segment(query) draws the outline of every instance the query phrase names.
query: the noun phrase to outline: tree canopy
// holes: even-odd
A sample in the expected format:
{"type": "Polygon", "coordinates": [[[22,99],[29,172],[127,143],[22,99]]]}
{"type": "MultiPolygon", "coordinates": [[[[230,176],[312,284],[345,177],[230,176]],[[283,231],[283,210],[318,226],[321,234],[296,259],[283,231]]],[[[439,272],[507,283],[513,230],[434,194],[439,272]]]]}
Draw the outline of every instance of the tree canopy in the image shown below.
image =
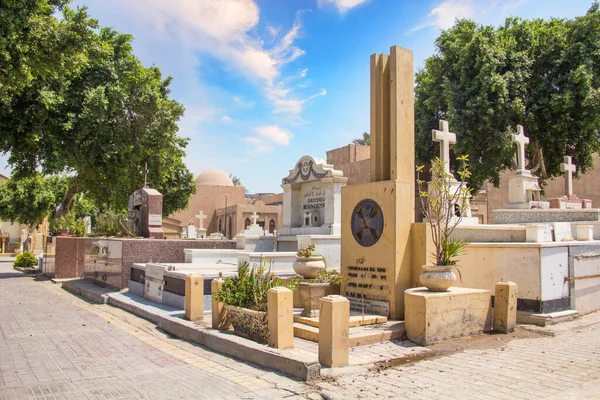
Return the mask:
{"type": "Polygon", "coordinates": [[[99,204],[118,210],[126,208],[129,195],[144,184],[144,163],[148,163],[150,185],[163,193],[163,213],[167,215],[186,206],[188,198],[195,190],[193,177],[183,162],[188,139],[177,136],[177,123],[184,113],[184,107],[170,97],[170,77],[164,79],[156,66],[145,68],[133,53],[131,36],[119,33],[109,28],[98,28],[97,22],[91,19],[84,8],[74,11],[67,7],[69,0],[10,0],[8,10],[0,17],[4,29],[0,44],[0,56],[10,64],[15,60],[15,66],[8,69],[7,76],[0,75],[0,83],[11,82],[12,75],[18,78],[13,85],[0,87],[0,95],[6,99],[0,107],[0,152],[9,153],[9,162],[14,168],[14,178],[36,175],[36,170],[44,174],[69,174],[73,179],[59,209],[63,214],[69,211],[76,194],[82,192],[99,204]],[[61,56],[44,57],[44,42],[49,42],[51,51],[61,56]],[[62,9],[62,18],[57,20],[52,13],[62,9]]]}
{"type": "Polygon", "coordinates": [[[458,21],[453,28],[444,31],[436,41],[437,53],[426,60],[424,68],[416,74],[415,105],[417,158],[433,159],[438,150],[437,143],[431,142],[431,130],[437,127],[440,119],[449,120],[451,131],[457,132],[457,142],[452,149],[454,167],[457,156],[468,155],[471,163],[471,187],[478,188],[486,179],[498,186],[501,171],[514,167],[513,161],[515,146],[511,141],[511,133],[515,133],[517,124],[523,125],[531,143],[527,148],[528,167],[543,179],[560,175],[560,165],[564,155],[571,155],[581,174],[593,167],[592,155],[600,150],[598,135],[600,128],[600,20],[599,3],[594,3],[586,15],[572,20],[559,19],[526,21],[511,17],[500,27],[482,26],[465,19],[458,21]]]}

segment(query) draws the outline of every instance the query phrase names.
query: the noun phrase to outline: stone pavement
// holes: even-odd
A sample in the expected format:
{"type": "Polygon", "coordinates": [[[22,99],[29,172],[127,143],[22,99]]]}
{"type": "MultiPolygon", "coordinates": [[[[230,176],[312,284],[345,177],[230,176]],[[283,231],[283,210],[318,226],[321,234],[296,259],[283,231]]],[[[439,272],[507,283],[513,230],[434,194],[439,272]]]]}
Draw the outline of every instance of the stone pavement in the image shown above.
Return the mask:
{"type": "Polygon", "coordinates": [[[64,291],[48,280],[38,281],[12,269],[12,263],[0,262],[0,399],[40,398],[113,399],[138,398],[158,399],[179,398],[204,399],[305,398],[320,398],[309,385],[242,363],[179,340],[175,340],[156,330],[153,324],[111,307],[91,305],[64,291]]]}
{"type": "Polygon", "coordinates": [[[253,398],[334,399],[375,398],[514,399],[546,398],[559,399],[600,399],[600,312],[571,322],[547,328],[531,328],[548,335],[540,338],[515,340],[493,348],[473,349],[390,368],[366,369],[348,369],[340,376],[327,378],[306,384],[232,359],[180,340],[174,339],[157,330],[153,324],[113,307],[92,305],[69,294],[48,281],[41,281],[12,270],[11,264],[0,262],[0,398],[92,398],[111,399],[134,398],[201,398],[224,399],[253,398]]]}

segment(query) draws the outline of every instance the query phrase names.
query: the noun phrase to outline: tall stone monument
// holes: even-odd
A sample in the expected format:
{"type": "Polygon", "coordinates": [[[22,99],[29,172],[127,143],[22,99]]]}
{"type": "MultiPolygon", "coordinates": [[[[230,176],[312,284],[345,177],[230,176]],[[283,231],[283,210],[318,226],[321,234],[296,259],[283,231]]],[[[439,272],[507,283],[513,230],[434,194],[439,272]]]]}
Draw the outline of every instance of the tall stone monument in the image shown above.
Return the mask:
{"type": "Polygon", "coordinates": [[[335,170],[332,165],[324,164],[318,164],[311,156],[304,156],[297,162],[295,167],[282,182],[284,192],[283,207],[283,225],[280,230],[280,235],[304,235],[308,234],[333,235],[339,235],[341,230],[340,216],[342,187],[346,185],[348,178],[344,177],[342,171],[335,170]]]}
{"type": "Polygon", "coordinates": [[[530,171],[525,168],[525,145],[529,143],[529,138],[525,136],[523,125],[517,125],[517,134],[512,136],[512,141],[517,144],[517,169],[514,174],[509,177],[508,184],[508,203],[506,206],[507,209],[529,209],[533,208],[540,209],[545,209],[549,208],[549,203],[541,201],[540,197],[541,189],[538,183],[538,177],[534,175],[530,171]]]}
{"type": "Polygon", "coordinates": [[[128,223],[130,231],[136,235],[148,238],[153,238],[164,239],[164,233],[162,227],[162,194],[156,190],[152,189],[147,186],[147,166],[145,170],[144,187],[137,190],[130,196],[128,206],[128,223]]]}
{"type": "Polygon", "coordinates": [[[415,172],[414,163],[414,99],[413,56],[411,51],[393,45],[390,50],[390,55],[378,54],[371,55],[371,183],[348,186],[342,189],[342,228],[341,241],[342,245],[341,266],[342,274],[350,279],[343,285],[342,294],[350,299],[352,310],[386,315],[394,319],[402,319],[404,315],[404,291],[410,287],[411,254],[410,237],[411,225],[414,221],[415,172]]]}

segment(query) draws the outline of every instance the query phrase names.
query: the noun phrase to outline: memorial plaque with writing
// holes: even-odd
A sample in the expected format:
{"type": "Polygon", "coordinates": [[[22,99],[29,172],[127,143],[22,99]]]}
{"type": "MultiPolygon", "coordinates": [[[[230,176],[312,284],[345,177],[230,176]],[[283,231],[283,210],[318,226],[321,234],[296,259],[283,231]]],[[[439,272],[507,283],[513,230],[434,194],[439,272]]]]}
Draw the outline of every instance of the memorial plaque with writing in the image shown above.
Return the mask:
{"type": "Polygon", "coordinates": [[[350,311],[359,313],[379,315],[389,317],[389,302],[378,301],[355,297],[347,297],[350,302],[350,311]]]}
{"type": "Polygon", "coordinates": [[[305,185],[302,191],[302,207],[304,211],[311,210],[320,209],[325,208],[325,187],[321,184],[314,185],[305,185]]]}

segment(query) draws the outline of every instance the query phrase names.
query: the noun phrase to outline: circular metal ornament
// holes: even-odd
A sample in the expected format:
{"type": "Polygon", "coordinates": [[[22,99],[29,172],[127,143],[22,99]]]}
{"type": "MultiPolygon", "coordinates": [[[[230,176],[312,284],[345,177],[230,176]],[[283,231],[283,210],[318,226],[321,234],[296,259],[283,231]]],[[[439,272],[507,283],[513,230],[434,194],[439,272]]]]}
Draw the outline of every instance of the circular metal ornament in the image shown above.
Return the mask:
{"type": "Polygon", "coordinates": [[[371,199],[364,199],[357,204],[353,211],[351,218],[351,230],[355,240],[363,247],[369,247],[374,245],[380,239],[384,226],[384,218],[381,208],[377,202],[371,199]]]}

